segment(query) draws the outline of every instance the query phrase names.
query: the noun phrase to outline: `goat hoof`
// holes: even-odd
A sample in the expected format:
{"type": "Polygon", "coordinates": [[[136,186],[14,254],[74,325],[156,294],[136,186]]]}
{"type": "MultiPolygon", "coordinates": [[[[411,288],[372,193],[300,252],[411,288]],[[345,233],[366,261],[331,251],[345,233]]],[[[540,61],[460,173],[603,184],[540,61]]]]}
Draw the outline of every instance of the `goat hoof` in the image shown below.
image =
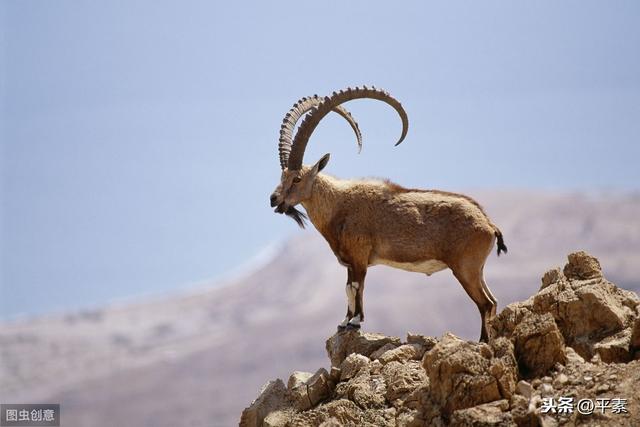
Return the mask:
{"type": "Polygon", "coordinates": [[[359,330],[361,327],[362,326],[358,324],[354,324],[348,323],[346,327],[347,330],[359,330]]]}
{"type": "Polygon", "coordinates": [[[348,326],[342,325],[338,325],[337,328],[338,332],[340,332],[344,331],[347,327],[348,326]]]}

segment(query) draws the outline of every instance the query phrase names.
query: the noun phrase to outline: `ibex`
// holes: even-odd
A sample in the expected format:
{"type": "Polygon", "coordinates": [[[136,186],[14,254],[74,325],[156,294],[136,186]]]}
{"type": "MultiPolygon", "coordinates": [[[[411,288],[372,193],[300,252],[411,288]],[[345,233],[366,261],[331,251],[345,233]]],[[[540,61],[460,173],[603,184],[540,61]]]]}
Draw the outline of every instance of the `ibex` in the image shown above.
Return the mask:
{"type": "Polygon", "coordinates": [[[271,196],[271,205],[277,213],[286,214],[294,219],[300,226],[304,226],[305,215],[294,207],[301,203],[311,222],[327,241],[340,263],[347,268],[347,314],[337,329],[357,329],[364,320],[363,292],[367,267],[379,264],[428,275],[449,268],[478,308],[481,316],[481,341],[488,341],[486,321],[495,316],[497,303],[483,278],[484,265],[497,239],[497,254],[507,251],[501,231],[491,221],[480,205],[469,196],[443,191],[404,188],[387,180],[343,180],[320,173],[329,162],[329,154],[325,154],[318,162],[311,166],[302,164],[305,149],[312,133],[322,119],[331,111],[336,111],[349,121],[361,145],[361,137],[357,122],[340,105],[349,100],[367,98],[381,100],[394,108],[402,119],[403,130],[397,145],[403,141],[408,131],[408,117],[400,103],[385,91],[366,87],[347,89],[323,98],[315,96],[299,100],[284,118],[280,131],[279,152],[282,173],[280,182],[271,196]],[[293,138],[293,131],[299,118],[307,113],[293,138]]]}

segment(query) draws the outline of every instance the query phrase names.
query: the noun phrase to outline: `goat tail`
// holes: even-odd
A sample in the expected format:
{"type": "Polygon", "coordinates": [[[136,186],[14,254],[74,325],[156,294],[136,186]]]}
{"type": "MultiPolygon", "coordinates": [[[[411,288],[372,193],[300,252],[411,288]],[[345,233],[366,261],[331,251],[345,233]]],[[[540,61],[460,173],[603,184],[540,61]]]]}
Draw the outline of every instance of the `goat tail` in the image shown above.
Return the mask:
{"type": "Polygon", "coordinates": [[[494,233],[497,239],[497,255],[500,256],[500,253],[503,252],[506,254],[508,250],[504,242],[503,236],[501,231],[496,227],[493,228],[495,228],[495,232],[494,233]]]}

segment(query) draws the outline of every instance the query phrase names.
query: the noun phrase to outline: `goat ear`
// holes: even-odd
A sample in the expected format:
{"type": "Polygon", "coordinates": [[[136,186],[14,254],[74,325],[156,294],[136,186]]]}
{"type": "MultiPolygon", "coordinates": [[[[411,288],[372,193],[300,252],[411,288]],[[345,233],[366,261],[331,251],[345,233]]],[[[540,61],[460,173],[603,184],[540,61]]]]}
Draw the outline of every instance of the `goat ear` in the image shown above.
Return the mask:
{"type": "Polygon", "coordinates": [[[327,153],[315,164],[313,168],[315,173],[319,172],[323,170],[327,164],[330,158],[330,154],[328,153],[327,153]]]}

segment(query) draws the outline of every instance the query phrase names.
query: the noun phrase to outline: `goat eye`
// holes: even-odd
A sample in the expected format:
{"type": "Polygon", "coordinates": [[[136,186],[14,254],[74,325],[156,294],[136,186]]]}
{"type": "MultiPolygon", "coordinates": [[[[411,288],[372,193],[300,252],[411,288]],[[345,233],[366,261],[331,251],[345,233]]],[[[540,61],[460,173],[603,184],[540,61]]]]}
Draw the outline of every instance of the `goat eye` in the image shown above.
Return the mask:
{"type": "Polygon", "coordinates": [[[301,177],[296,176],[295,178],[294,176],[293,183],[299,183],[301,181],[301,177]]]}

